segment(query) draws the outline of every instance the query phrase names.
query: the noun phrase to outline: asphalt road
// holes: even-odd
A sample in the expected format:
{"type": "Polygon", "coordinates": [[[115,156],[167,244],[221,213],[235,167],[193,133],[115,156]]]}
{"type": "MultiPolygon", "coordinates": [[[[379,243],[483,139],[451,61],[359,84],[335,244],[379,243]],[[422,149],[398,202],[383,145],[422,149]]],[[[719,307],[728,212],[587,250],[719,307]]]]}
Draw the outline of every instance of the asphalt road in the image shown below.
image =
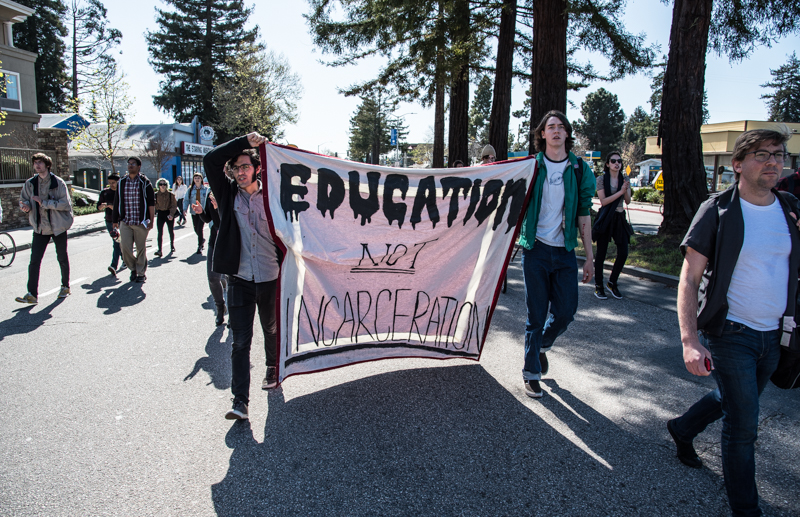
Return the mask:
{"type": "MultiPolygon", "coordinates": [[[[23,308],[12,299],[25,292],[29,252],[20,252],[11,268],[0,271],[0,402],[0,516],[277,515],[685,515],[720,516],[728,514],[719,458],[719,423],[711,427],[695,442],[706,467],[697,471],[679,464],[664,424],[705,393],[713,382],[688,375],[682,364],[672,288],[626,276],[619,283],[626,300],[596,300],[591,285],[581,285],[577,318],[552,351],[543,400],[527,398],[521,380],[524,319],[523,288],[519,263],[511,266],[508,293],[501,295],[481,361],[387,360],[289,378],[279,389],[265,393],[255,384],[264,374],[264,350],[254,347],[251,422],[232,423],[222,417],[230,405],[230,334],[217,326],[206,281],[204,257],[192,255],[197,244],[190,228],[180,228],[176,256],[152,260],[145,285],[109,278],[110,240],[102,232],[69,240],[74,294],[62,301],[56,298],[59,279],[54,250],[50,247],[43,262],[40,305],[23,308]]],[[[800,390],[785,393],[769,385],[763,396],[757,450],[758,483],[766,515],[798,515],[800,504],[800,390]]]]}

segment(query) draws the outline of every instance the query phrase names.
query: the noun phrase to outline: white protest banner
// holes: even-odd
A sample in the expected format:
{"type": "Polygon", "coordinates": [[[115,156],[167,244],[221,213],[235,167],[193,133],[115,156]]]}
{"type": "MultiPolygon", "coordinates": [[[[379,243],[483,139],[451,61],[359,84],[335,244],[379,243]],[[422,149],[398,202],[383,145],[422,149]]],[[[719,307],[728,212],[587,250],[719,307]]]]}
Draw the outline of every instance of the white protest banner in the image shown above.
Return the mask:
{"type": "Polygon", "coordinates": [[[528,159],[480,167],[447,169],[400,169],[344,161],[267,143],[261,148],[265,199],[272,228],[284,253],[278,291],[279,381],[295,374],[318,371],[360,362],[396,357],[459,358],[479,359],[493,311],[532,182],[535,160],[528,159]]]}

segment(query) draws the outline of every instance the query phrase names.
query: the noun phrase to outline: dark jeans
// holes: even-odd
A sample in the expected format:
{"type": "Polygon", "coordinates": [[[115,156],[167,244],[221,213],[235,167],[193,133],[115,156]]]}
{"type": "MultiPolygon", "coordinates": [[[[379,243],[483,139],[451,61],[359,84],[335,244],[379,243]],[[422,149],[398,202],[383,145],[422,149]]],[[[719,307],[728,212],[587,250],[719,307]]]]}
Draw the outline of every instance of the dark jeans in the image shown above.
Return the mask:
{"type": "Polygon", "coordinates": [[[577,263],[574,250],[568,251],[563,247],[552,247],[537,240],[532,250],[523,249],[522,258],[527,314],[523,376],[525,380],[541,380],[541,366],[538,353],[549,351],[557,337],[564,333],[573,319],[578,304],[577,263]],[[548,308],[552,317],[548,319],[548,308]]]}
{"type": "Polygon", "coordinates": [[[212,270],[212,266],[215,240],[213,228],[212,230],[212,236],[209,240],[209,244],[207,258],[207,275],[210,291],[216,305],[219,306],[225,303],[224,293],[228,284],[227,275],[217,273],[212,270]]]}
{"type": "Polygon", "coordinates": [[[185,219],[185,214],[183,210],[183,204],[184,200],[182,197],[181,199],[177,199],[177,209],[178,219],[186,220],[185,219]]]}
{"type": "Polygon", "coordinates": [[[757,436],[759,408],[759,397],[777,366],[780,355],[779,343],[780,330],[764,332],[757,331],[739,323],[726,321],[723,336],[700,336],[701,343],[711,351],[715,369],[711,372],[719,387],[698,401],[682,416],[675,421],[674,431],[682,440],[692,440],[710,424],[722,417],[721,451],[724,479],[730,505],[733,515],[750,516],[761,515],[755,478],[754,446],[757,436]]]}
{"type": "Polygon", "coordinates": [[[165,223],[169,232],[170,242],[170,246],[174,248],[174,219],[170,220],[168,217],[171,212],[167,210],[165,211],[156,211],[157,238],[158,250],[161,251],[162,247],[163,229],[165,223]]]}
{"type": "Polygon", "coordinates": [[[198,237],[198,249],[204,246],[205,240],[203,235],[204,223],[198,215],[194,214],[191,216],[192,220],[194,231],[198,237]]]}
{"type": "Polygon", "coordinates": [[[57,257],[61,271],[61,286],[69,286],[70,269],[67,251],[67,231],[57,236],[51,235],[44,235],[34,232],[31,247],[31,255],[29,267],[28,292],[35,297],[38,297],[38,288],[41,262],[51,238],[55,244],[57,257]]]}
{"type": "MultiPolygon", "coordinates": [[[[112,237],[113,248],[112,255],[111,267],[116,270],[121,256],[121,249],[118,240],[114,240],[112,237]]],[[[113,229],[113,223],[109,221],[105,221],[107,229],[110,236],[113,229]]]]}
{"type": "Polygon", "coordinates": [[[267,366],[277,366],[277,345],[276,298],[277,280],[259,283],[243,280],[231,275],[228,280],[227,295],[229,318],[233,339],[231,359],[232,367],[231,389],[235,399],[249,403],[250,372],[250,351],[253,334],[254,318],[257,309],[263,332],[267,366]]]}
{"type": "Polygon", "coordinates": [[[625,229],[625,216],[624,212],[617,212],[612,216],[614,217],[609,234],[599,236],[596,243],[597,248],[594,267],[595,273],[595,285],[600,286],[604,285],[603,279],[604,273],[603,265],[606,257],[609,242],[613,238],[617,251],[616,257],[609,280],[612,284],[616,284],[620,274],[624,266],[628,256],[629,236],[625,229]]]}

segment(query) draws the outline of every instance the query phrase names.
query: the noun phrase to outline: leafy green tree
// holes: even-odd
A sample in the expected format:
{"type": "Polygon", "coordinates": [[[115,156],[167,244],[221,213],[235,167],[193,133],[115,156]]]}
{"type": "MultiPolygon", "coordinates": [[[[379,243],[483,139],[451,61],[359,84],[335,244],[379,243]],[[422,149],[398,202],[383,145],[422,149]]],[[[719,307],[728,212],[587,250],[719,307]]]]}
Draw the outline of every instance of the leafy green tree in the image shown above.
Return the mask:
{"type": "Polygon", "coordinates": [[[574,122],[574,130],[585,137],[586,143],[592,151],[600,151],[602,158],[606,157],[608,153],[617,149],[624,130],[625,120],[625,115],[619,104],[618,97],[601,87],[595,92],[588,94],[581,106],[581,113],[584,119],[574,122]]]}
{"type": "Polygon", "coordinates": [[[159,84],[159,94],[153,97],[154,104],[163,111],[170,113],[178,120],[187,120],[197,115],[203,123],[218,127],[219,115],[213,99],[215,79],[230,72],[228,58],[235,53],[237,46],[257,44],[258,27],[245,30],[252,8],[245,8],[243,0],[165,0],[174,10],[156,9],[158,28],[145,34],[150,55],[149,62],[156,72],[165,76],[159,84]]]}
{"type": "Polygon", "coordinates": [[[469,120],[468,135],[470,139],[482,144],[488,143],[488,130],[489,118],[491,113],[493,86],[491,78],[487,75],[482,75],[478,84],[469,113],[469,120]]]}
{"type": "Polygon", "coordinates": [[[777,69],[769,71],[773,77],[772,81],[766,83],[760,86],[767,88],[773,88],[775,92],[762,95],[761,99],[767,99],[766,103],[769,110],[769,121],[800,123],[800,63],[794,51],[786,63],[777,69]]]}
{"type": "MultiPolygon", "coordinates": [[[[386,99],[385,93],[380,89],[371,94],[365,94],[361,96],[362,101],[350,121],[349,156],[351,160],[374,164],[380,164],[380,155],[387,153],[392,149],[391,142],[391,129],[398,129],[398,142],[403,140],[407,133],[406,127],[393,114],[397,104],[397,99],[386,99]]],[[[401,149],[405,149],[406,145],[400,145],[401,149]]]]}
{"type": "Polygon", "coordinates": [[[62,0],[17,0],[20,4],[35,9],[35,13],[23,22],[13,25],[14,45],[18,48],[38,54],[34,67],[36,77],[37,109],[38,113],[59,113],[64,111],[66,101],[68,77],[66,71],[64,38],[69,34],[63,19],[66,13],[66,7],[62,0]]]}
{"type": "Polygon", "coordinates": [[[71,0],[67,10],[67,20],[70,26],[69,53],[71,57],[71,95],[73,100],[79,99],[80,95],[91,91],[106,84],[106,79],[100,71],[107,71],[114,61],[110,51],[121,42],[122,34],[118,29],[108,27],[107,10],[100,0],[71,0]]]}
{"type": "Polygon", "coordinates": [[[292,72],[288,62],[282,54],[277,55],[256,45],[249,45],[239,49],[229,57],[226,63],[230,71],[227,75],[220,75],[214,87],[215,104],[219,112],[218,125],[218,138],[222,141],[226,141],[236,136],[256,131],[262,134],[273,142],[283,137],[283,126],[297,122],[297,101],[303,92],[299,76],[292,72]]]}
{"type": "Polygon", "coordinates": [[[116,172],[114,157],[125,145],[124,138],[127,132],[126,119],[133,115],[133,100],[129,94],[129,86],[125,79],[125,74],[112,65],[112,71],[104,75],[106,79],[90,92],[87,99],[87,116],[93,124],[85,128],[76,125],[75,129],[80,130],[73,139],[72,144],[76,150],[87,150],[101,157],[103,161],[109,161],[112,172],[116,172]]]}
{"type": "MultiPolygon", "coordinates": [[[[651,96],[649,102],[651,106],[651,114],[654,120],[657,124],[660,119],[661,113],[661,107],[663,95],[663,89],[666,64],[666,56],[663,57],[663,62],[654,66],[659,71],[653,77],[651,84],[651,96]]],[[[708,105],[707,90],[704,90],[702,104],[702,123],[705,124],[709,121],[710,114],[708,110],[708,105]]]]}
{"type": "Polygon", "coordinates": [[[664,220],[659,230],[660,234],[680,235],[686,232],[697,209],[707,196],[707,187],[700,133],[704,88],[706,56],[709,50],[726,55],[733,61],[744,59],[758,45],[769,45],[780,38],[800,31],[800,3],[795,0],[767,0],[747,2],[736,0],[674,0],[668,59],[665,74],[659,131],[664,181],[664,220]]]}
{"type": "Polygon", "coordinates": [[[646,140],[648,136],[655,136],[657,132],[657,121],[652,118],[641,106],[638,106],[630,116],[625,123],[621,141],[623,145],[628,144],[633,144],[640,149],[643,155],[646,145],[646,140]]]}

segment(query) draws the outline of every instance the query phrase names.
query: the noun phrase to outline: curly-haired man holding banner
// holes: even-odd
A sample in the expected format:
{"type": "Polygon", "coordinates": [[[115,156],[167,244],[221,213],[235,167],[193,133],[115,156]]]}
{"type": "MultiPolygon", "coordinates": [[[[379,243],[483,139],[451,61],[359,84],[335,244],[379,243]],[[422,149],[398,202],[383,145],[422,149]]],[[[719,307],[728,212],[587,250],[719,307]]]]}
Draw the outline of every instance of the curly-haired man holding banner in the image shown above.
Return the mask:
{"type": "Polygon", "coordinates": [[[265,142],[266,138],[255,132],[220,145],[205,156],[204,165],[208,181],[218,205],[220,223],[212,260],[212,269],[215,273],[228,275],[227,297],[230,326],[233,334],[231,387],[233,395],[233,407],[224,416],[229,419],[248,419],[250,376],[250,350],[253,336],[254,318],[257,308],[264,335],[267,370],[261,389],[269,389],[277,386],[277,326],[275,313],[277,281],[280,269],[277,250],[267,223],[261,184],[257,177],[262,168],[256,148],[265,142]],[[232,180],[225,173],[226,164],[232,175],[232,180]]]}

